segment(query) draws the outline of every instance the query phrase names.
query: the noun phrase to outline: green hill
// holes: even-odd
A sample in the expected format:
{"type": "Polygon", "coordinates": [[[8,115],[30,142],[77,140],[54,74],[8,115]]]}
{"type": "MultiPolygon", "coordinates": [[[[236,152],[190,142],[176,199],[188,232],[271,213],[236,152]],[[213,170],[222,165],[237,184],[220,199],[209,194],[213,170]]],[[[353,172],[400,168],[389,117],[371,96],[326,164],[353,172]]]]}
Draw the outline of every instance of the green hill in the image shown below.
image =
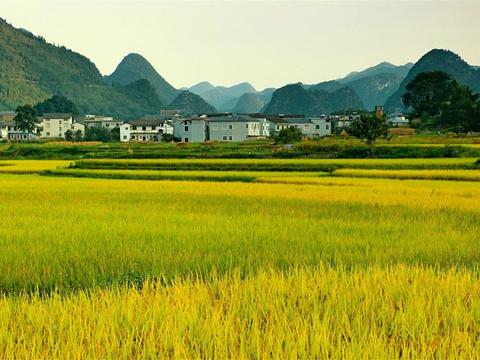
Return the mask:
{"type": "Polygon", "coordinates": [[[169,106],[169,108],[174,109],[180,110],[189,115],[197,115],[216,112],[215,108],[209,104],[199,96],[187,90],[180,93],[169,106]]]}
{"type": "Polygon", "coordinates": [[[132,53],[124,58],[111,75],[104,78],[108,84],[128,85],[141,79],[147,79],[154,87],[160,100],[165,104],[169,103],[180,93],[162,77],[144,57],[138,54],[132,53]]]}
{"type": "Polygon", "coordinates": [[[234,107],[233,110],[234,113],[248,113],[250,114],[260,112],[265,105],[263,101],[260,96],[254,93],[245,93],[239,98],[234,107]]]}
{"type": "Polygon", "coordinates": [[[162,105],[155,92],[151,92],[152,86],[143,81],[127,86],[108,86],[104,84],[101,74],[93,63],[87,58],[64,47],[55,46],[46,42],[42,37],[38,37],[25,30],[16,29],[0,18],[0,110],[13,110],[20,104],[35,104],[45,100],[56,94],[66,96],[74,102],[81,113],[105,113],[121,118],[134,118],[149,112],[156,112],[162,105]]]}
{"type": "Polygon", "coordinates": [[[303,114],[307,116],[317,116],[334,112],[352,109],[362,109],[363,105],[355,90],[349,87],[342,87],[332,92],[320,88],[311,87],[307,89],[300,83],[287,85],[278,89],[274,92],[271,100],[265,110],[266,114],[303,114]]]}
{"type": "Polygon", "coordinates": [[[401,98],[405,91],[406,86],[419,74],[423,72],[443,71],[450,75],[463,85],[466,85],[476,92],[480,92],[480,72],[476,70],[462,59],[460,56],[448,50],[434,49],[426,54],[412,67],[407,76],[401,83],[399,88],[387,101],[385,105],[385,109],[392,111],[396,109],[401,109],[404,107],[401,98]]]}
{"type": "Polygon", "coordinates": [[[386,62],[381,63],[361,71],[354,71],[344,77],[344,78],[337,80],[345,84],[369,76],[374,76],[380,74],[391,74],[396,75],[401,78],[405,78],[410,70],[414,64],[412,63],[408,63],[404,65],[399,65],[399,66],[386,62]]]}
{"type": "Polygon", "coordinates": [[[354,80],[345,84],[347,85],[355,90],[361,99],[366,109],[372,111],[376,105],[384,105],[388,99],[399,87],[404,77],[394,73],[380,73],[371,75],[354,80]]]}

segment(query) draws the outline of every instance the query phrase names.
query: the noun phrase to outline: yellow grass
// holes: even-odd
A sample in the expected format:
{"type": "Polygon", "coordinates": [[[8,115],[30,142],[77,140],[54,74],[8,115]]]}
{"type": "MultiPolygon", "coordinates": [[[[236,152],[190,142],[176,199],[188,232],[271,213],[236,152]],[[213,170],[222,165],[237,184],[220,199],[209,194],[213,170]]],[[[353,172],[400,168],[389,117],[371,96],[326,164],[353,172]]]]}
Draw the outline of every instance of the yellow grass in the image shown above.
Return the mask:
{"type": "MultiPolygon", "coordinates": [[[[42,359],[229,358],[333,358],[360,359],[423,358],[476,358],[480,352],[480,245],[480,184],[468,181],[405,180],[346,177],[314,177],[309,173],[263,173],[256,179],[267,183],[126,180],[114,179],[68,178],[0,174],[0,358],[42,359]]],[[[64,167],[68,162],[9,162],[25,171],[64,167]]],[[[454,170],[471,174],[479,170],[454,170]]],[[[142,169],[124,173],[141,173],[142,169]]]]}
{"type": "Polygon", "coordinates": [[[127,287],[81,292],[66,297],[56,296],[45,298],[25,296],[0,299],[0,350],[4,358],[40,359],[47,358],[110,358],[118,359],[147,358],[216,358],[220,359],[275,358],[346,358],[390,359],[395,358],[476,358],[480,352],[480,342],[478,338],[480,310],[480,283],[476,274],[470,271],[450,269],[441,272],[430,269],[398,265],[385,268],[374,267],[351,271],[322,266],[314,270],[299,268],[283,272],[263,270],[254,276],[243,278],[237,273],[227,276],[214,275],[204,280],[192,276],[176,280],[170,287],[154,281],[146,281],[141,289],[127,287]]]}

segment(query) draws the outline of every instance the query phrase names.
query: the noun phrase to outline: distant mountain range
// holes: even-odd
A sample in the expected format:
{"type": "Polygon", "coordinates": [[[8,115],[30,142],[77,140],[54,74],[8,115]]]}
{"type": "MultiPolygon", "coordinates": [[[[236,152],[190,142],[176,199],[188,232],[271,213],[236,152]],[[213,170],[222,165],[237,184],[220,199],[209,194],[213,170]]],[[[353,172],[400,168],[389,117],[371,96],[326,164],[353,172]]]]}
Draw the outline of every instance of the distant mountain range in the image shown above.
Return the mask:
{"type": "Polygon", "coordinates": [[[247,82],[232,86],[215,86],[205,80],[183,91],[176,89],[163,78],[143,56],[133,53],[126,56],[111,75],[102,77],[95,65],[88,58],[66,48],[52,45],[25,29],[16,29],[0,18],[0,110],[13,110],[20,104],[35,104],[55,95],[64,95],[73,101],[81,113],[109,114],[121,119],[129,119],[157,113],[163,108],[176,108],[192,114],[219,111],[229,111],[241,113],[265,112],[270,113],[296,113],[314,115],[351,109],[364,109],[373,110],[374,105],[384,105],[387,110],[403,109],[401,98],[407,84],[421,72],[441,70],[446,72],[463,84],[467,85],[475,91],[480,93],[480,68],[467,63],[452,51],[435,49],[424,55],[417,63],[398,66],[384,62],[361,71],[353,72],[343,78],[314,84],[290,84],[277,89],[269,88],[259,92],[247,82]]]}
{"type": "Polygon", "coordinates": [[[370,76],[374,76],[380,74],[392,74],[397,76],[403,78],[408,74],[409,70],[413,67],[414,63],[408,63],[404,65],[397,66],[387,62],[383,62],[377,65],[366,69],[362,71],[358,71],[352,72],[343,78],[338,80],[338,81],[343,83],[347,83],[364,78],[370,76]]]}

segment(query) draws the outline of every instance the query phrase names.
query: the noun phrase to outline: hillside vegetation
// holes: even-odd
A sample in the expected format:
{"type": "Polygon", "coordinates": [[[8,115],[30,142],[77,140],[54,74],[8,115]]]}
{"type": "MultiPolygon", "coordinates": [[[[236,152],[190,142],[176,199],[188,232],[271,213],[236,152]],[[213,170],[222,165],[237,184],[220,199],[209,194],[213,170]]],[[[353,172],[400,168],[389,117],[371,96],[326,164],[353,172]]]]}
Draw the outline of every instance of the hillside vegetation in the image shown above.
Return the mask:
{"type": "Polygon", "coordinates": [[[108,86],[104,84],[100,73],[94,64],[87,58],[64,47],[60,47],[47,43],[42,37],[37,37],[26,31],[17,29],[0,19],[0,87],[0,109],[11,110],[22,104],[35,104],[55,95],[64,95],[73,101],[81,113],[106,113],[121,118],[130,118],[144,115],[144,112],[157,112],[162,104],[151,85],[144,81],[137,82],[128,86],[108,86]]]}
{"type": "Polygon", "coordinates": [[[476,70],[462,59],[460,56],[448,50],[434,49],[423,56],[410,70],[408,74],[402,82],[397,90],[387,101],[385,105],[386,110],[393,111],[397,109],[403,109],[404,107],[401,97],[406,91],[407,85],[419,74],[425,72],[441,71],[447,73],[461,84],[469,86],[475,92],[480,92],[480,71],[476,70]]]}
{"type": "Polygon", "coordinates": [[[144,57],[139,54],[131,53],[124,58],[111,75],[104,78],[107,83],[111,84],[128,85],[142,79],[146,79],[152,84],[156,91],[159,98],[163,103],[168,104],[178,95],[178,91],[164,79],[144,57]]]}
{"type": "Polygon", "coordinates": [[[275,91],[270,102],[264,111],[268,114],[304,114],[307,116],[319,116],[324,114],[328,114],[332,112],[353,109],[362,109],[363,105],[355,90],[349,87],[342,87],[332,92],[321,89],[314,89],[316,88],[307,89],[300,83],[285,86],[275,91]]]}

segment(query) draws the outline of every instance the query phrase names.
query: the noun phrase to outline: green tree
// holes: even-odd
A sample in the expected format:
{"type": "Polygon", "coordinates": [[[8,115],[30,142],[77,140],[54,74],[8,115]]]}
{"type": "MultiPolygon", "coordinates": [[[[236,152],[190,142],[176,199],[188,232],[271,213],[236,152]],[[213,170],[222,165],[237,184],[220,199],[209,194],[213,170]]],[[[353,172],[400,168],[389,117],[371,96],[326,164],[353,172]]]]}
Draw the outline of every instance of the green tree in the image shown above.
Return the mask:
{"type": "Polygon", "coordinates": [[[84,139],[87,141],[99,141],[104,142],[115,141],[119,141],[120,137],[119,132],[120,131],[118,127],[110,130],[105,128],[97,127],[93,127],[91,128],[86,128],[85,130],[85,134],[84,139]]]}
{"type": "Polygon", "coordinates": [[[66,113],[74,115],[78,115],[78,111],[76,105],[72,101],[67,98],[63,96],[58,95],[54,95],[53,97],[35,105],[35,109],[40,116],[46,113],[66,113]]]}
{"type": "Polygon", "coordinates": [[[16,114],[14,118],[16,128],[21,131],[32,132],[35,128],[37,119],[36,114],[36,110],[30,105],[24,105],[16,108],[16,114]]]}
{"type": "Polygon", "coordinates": [[[359,119],[354,120],[351,125],[349,129],[350,134],[366,142],[366,144],[372,147],[377,139],[381,137],[386,137],[388,133],[388,124],[385,116],[379,117],[369,114],[361,114],[359,119]]]}
{"type": "Polygon", "coordinates": [[[281,143],[283,144],[299,142],[302,138],[302,133],[300,129],[294,126],[290,126],[281,130],[276,134],[275,133],[274,138],[277,143],[281,143]]]}
{"type": "Polygon", "coordinates": [[[78,130],[75,131],[73,135],[73,140],[77,142],[78,142],[82,141],[83,135],[82,131],[78,129],[78,130]]]}
{"type": "Polygon", "coordinates": [[[68,129],[65,133],[65,139],[68,141],[72,141],[73,139],[73,131],[69,129],[69,131],[68,129]]]}
{"type": "Polygon", "coordinates": [[[404,104],[412,109],[411,115],[414,117],[426,119],[427,118],[437,116],[440,112],[443,106],[449,102],[451,97],[455,81],[447,73],[440,71],[433,72],[427,72],[418,74],[406,87],[406,91],[402,98],[404,104]]]}
{"type": "Polygon", "coordinates": [[[420,126],[424,128],[440,128],[448,130],[456,130],[460,128],[466,131],[480,131],[480,102],[478,94],[473,94],[470,88],[459,83],[444,72],[436,71],[437,72],[422,73],[416,76],[406,87],[407,91],[403,96],[403,100],[405,105],[411,108],[411,116],[415,118],[420,118],[420,126]]]}
{"type": "Polygon", "coordinates": [[[472,91],[466,86],[464,86],[455,81],[453,85],[453,90],[449,102],[442,107],[440,115],[436,118],[436,122],[437,127],[443,128],[455,131],[462,129],[465,131],[480,131],[480,94],[472,94],[472,91]]]}

